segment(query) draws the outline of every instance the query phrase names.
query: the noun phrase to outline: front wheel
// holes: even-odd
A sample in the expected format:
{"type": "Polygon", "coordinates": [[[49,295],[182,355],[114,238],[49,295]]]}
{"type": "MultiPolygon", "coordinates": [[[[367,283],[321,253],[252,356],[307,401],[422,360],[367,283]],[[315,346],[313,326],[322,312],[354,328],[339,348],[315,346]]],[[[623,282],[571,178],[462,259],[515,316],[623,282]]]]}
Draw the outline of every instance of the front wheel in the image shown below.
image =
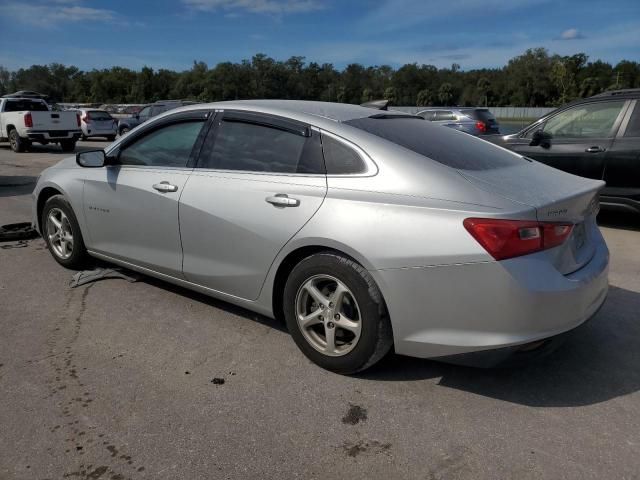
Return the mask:
{"type": "Polygon", "coordinates": [[[76,217],[70,204],[62,195],[54,195],[45,202],[41,218],[41,229],[43,237],[51,254],[57,262],[67,268],[76,269],[82,268],[86,263],[88,256],[76,217]]]}
{"type": "Polygon", "coordinates": [[[121,136],[123,136],[131,130],[127,127],[122,127],[121,129],[120,127],[119,134],[121,136]]]}
{"type": "Polygon", "coordinates": [[[351,259],[332,252],[324,252],[305,258],[291,272],[284,289],[283,304],[287,326],[296,344],[308,358],[323,368],[342,374],[350,374],[364,370],[383,358],[390,349],[393,342],[391,326],[381,294],[374,281],[366,269],[351,259]]]}

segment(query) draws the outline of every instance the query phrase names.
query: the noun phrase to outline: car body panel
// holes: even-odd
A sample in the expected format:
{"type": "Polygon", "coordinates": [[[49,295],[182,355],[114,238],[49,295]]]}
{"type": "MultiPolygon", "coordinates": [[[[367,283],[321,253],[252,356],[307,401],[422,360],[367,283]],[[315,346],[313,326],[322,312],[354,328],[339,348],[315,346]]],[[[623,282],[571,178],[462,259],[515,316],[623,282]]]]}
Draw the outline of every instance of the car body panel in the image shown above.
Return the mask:
{"type": "Polygon", "coordinates": [[[184,257],[183,266],[185,278],[189,281],[232,295],[253,300],[257,298],[269,268],[277,254],[289,240],[319,210],[326,194],[326,180],[324,176],[282,175],[258,174],[228,171],[196,170],[190,177],[180,202],[180,228],[184,257]],[[278,207],[268,203],[265,199],[277,195],[286,195],[300,203],[295,207],[278,207]]]}
{"type": "Polygon", "coordinates": [[[84,188],[83,207],[89,241],[88,245],[93,251],[105,254],[171,275],[182,276],[182,255],[178,221],[178,201],[191,170],[187,169],[155,169],[126,166],[110,166],[105,168],[95,169],[87,169],[84,188]],[[152,185],[167,182],[179,187],[176,192],[158,192],[152,185]]]}

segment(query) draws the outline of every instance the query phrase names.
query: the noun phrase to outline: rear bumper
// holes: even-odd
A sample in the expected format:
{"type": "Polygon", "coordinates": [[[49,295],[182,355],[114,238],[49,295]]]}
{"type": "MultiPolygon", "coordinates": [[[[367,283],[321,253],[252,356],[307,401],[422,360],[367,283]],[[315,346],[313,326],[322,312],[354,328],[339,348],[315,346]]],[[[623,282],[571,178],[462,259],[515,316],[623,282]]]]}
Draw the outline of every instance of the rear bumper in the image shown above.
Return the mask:
{"type": "Polygon", "coordinates": [[[554,337],[577,327],[592,317],[602,305],[607,296],[609,253],[601,234],[597,231],[594,254],[590,261],[579,270],[569,275],[562,275],[541,255],[535,254],[506,261],[401,269],[371,271],[381,289],[387,304],[393,328],[396,353],[423,358],[443,357],[518,346],[554,337]]]}
{"type": "Polygon", "coordinates": [[[36,130],[32,130],[27,132],[27,136],[30,140],[37,141],[42,141],[53,142],[61,140],[76,140],[81,137],[82,131],[80,130],[54,131],[36,130]]]}

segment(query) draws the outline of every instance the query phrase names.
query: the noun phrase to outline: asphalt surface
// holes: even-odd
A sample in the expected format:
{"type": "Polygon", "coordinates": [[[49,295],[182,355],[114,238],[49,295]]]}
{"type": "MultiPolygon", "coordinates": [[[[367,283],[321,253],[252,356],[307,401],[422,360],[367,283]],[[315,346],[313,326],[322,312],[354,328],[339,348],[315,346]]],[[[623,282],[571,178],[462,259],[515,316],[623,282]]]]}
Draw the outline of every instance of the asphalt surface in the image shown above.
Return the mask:
{"type": "MultiPolygon", "coordinates": [[[[578,330],[561,349],[540,363],[517,369],[479,370],[392,355],[363,375],[348,377],[328,373],[307,361],[294,345],[282,323],[146,277],[132,284],[124,280],[106,280],[72,289],[69,284],[73,272],[63,269],[51,258],[41,239],[0,244],[0,479],[242,479],[246,478],[487,479],[505,478],[640,479],[640,218],[607,214],[600,218],[612,255],[610,297],[595,319],[578,330]]],[[[30,220],[30,192],[40,170],[64,157],[54,145],[17,156],[0,144],[0,224],[30,220]]],[[[88,141],[79,149],[105,145],[88,141]]]]}

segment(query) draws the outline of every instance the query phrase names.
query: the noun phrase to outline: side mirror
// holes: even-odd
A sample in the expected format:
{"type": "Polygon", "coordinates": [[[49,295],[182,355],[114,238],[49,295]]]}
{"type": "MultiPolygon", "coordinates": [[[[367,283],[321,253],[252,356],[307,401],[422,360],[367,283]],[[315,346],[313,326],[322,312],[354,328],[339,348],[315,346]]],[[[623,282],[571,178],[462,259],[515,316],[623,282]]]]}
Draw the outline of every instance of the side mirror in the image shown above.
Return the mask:
{"type": "Polygon", "coordinates": [[[529,145],[532,146],[540,146],[544,148],[551,148],[551,139],[553,138],[551,134],[545,132],[541,129],[535,131],[533,135],[531,141],[529,145]]]}
{"type": "Polygon", "coordinates": [[[92,150],[90,151],[80,152],[76,154],[76,162],[79,166],[87,168],[99,168],[104,166],[106,162],[106,156],[104,150],[92,150]]]}

